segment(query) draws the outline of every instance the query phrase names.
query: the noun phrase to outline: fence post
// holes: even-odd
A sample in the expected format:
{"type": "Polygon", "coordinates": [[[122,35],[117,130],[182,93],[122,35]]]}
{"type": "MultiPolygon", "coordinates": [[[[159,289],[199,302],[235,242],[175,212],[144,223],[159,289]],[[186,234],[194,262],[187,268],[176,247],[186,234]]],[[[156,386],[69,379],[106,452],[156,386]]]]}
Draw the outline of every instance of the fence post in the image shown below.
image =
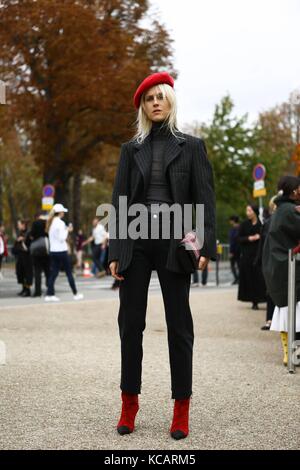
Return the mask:
{"type": "Polygon", "coordinates": [[[295,336],[295,328],[296,306],[296,292],[295,283],[296,265],[296,261],[297,255],[293,253],[292,249],[290,248],[288,258],[288,373],[295,373],[295,365],[293,359],[295,336]]]}

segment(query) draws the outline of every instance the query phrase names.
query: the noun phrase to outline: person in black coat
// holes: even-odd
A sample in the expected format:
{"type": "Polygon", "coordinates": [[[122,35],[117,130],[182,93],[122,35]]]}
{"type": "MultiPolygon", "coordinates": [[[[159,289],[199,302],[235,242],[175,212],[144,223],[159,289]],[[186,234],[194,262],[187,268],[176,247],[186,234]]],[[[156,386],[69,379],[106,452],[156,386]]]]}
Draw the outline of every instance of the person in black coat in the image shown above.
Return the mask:
{"type": "MultiPolygon", "coordinates": [[[[266,281],[268,294],[270,295],[276,307],[274,313],[271,326],[271,330],[280,331],[284,355],[283,362],[286,366],[288,361],[287,336],[288,314],[288,255],[289,249],[293,249],[299,245],[300,239],[300,178],[288,175],[281,178],[278,184],[279,194],[275,201],[277,208],[272,217],[263,250],[263,270],[266,281]]],[[[296,265],[296,287],[296,339],[299,340],[300,332],[300,264],[297,260],[296,265]]]]}
{"type": "MultiPolygon", "coordinates": [[[[261,232],[261,237],[259,241],[259,245],[257,257],[257,262],[262,266],[263,247],[268,233],[270,228],[272,215],[275,211],[277,207],[275,203],[276,196],[273,196],[269,203],[269,210],[264,211],[264,221],[261,232]]],[[[270,330],[271,325],[274,311],[275,305],[270,295],[266,292],[267,307],[266,312],[266,318],[265,325],[261,326],[261,330],[266,331],[270,330]]]]}
{"type": "Polygon", "coordinates": [[[240,271],[238,295],[238,300],[248,302],[252,302],[252,310],[258,310],[258,304],[266,301],[266,289],[261,267],[260,263],[256,263],[262,225],[258,217],[258,207],[249,204],[246,209],[247,220],[241,223],[239,231],[238,241],[240,245],[240,271]]]}
{"type": "Polygon", "coordinates": [[[33,278],[33,270],[31,258],[29,250],[30,245],[31,241],[29,235],[28,222],[24,220],[18,220],[18,228],[17,237],[14,244],[12,251],[16,258],[16,274],[18,283],[22,285],[22,290],[17,294],[23,297],[30,297],[31,293],[30,289],[32,284],[33,278]]]}
{"type": "MultiPolygon", "coordinates": [[[[50,258],[48,254],[43,255],[32,255],[34,271],[35,287],[35,291],[32,297],[39,297],[42,295],[41,284],[41,280],[42,272],[44,272],[46,284],[47,288],[50,271],[50,258]]],[[[46,232],[46,222],[44,213],[41,211],[36,214],[35,220],[32,224],[30,235],[31,242],[43,237],[48,237],[48,234],[46,232]]]]}
{"type": "MultiPolygon", "coordinates": [[[[287,176],[280,181],[278,186],[282,192],[275,200],[277,206],[277,210],[272,217],[270,228],[267,235],[263,251],[263,269],[267,284],[267,289],[277,307],[283,307],[287,305],[288,291],[287,277],[288,269],[288,250],[297,246],[300,239],[300,217],[298,204],[300,203],[300,182],[299,178],[291,176],[287,176]],[[286,180],[284,189],[280,188],[286,180]],[[299,196],[298,193],[298,184],[299,186],[299,196]]],[[[296,290],[298,302],[300,299],[300,271],[297,270],[297,285],[296,290]]]]}
{"type": "Polygon", "coordinates": [[[164,207],[167,213],[173,203],[177,203],[183,209],[186,204],[204,204],[204,241],[198,268],[204,271],[210,259],[216,257],[215,214],[215,201],[212,169],[207,157],[205,144],[201,139],[179,132],[176,123],[176,100],[173,88],[174,80],[166,73],[157,73],[146,78],[136,91],[134,101],[138,114],[138,132],[133,140],[122,145],[120,160],[114,185],[112,203],[116,212],[116,228],[126,232],[127,236],[123,238],[117,229],[115,237],[110,227],[109,260],[109,267],[114,278],[120,281],[119,295],[120,303],[118,320],[121,343],[121,368],[122,412],[117,427],[119,434],[127,434],[133,431],[135,418],[138,408],[138,395],[141,390],[141,378],[143,349],[142,343],[147,304],[148,289],[152,270],[157,270],[163,296],[166,316],[171,374],[172,398],[175,399],[173,420],[170,432],[173,439],[181,439],[188,435],[188,416],[190,399],[192,391],[193,323],[189,303],[190,280],[193,269],[189,272],[185,272],[180,264],[177,252],[180,240],[173,235],[172,224],[169,238],[163,238],[160,230],[158,239],[151,236],[151,228],[160,226],[162,215],[154,206],[164,207]],[[135,217],[128,215],[127,219],[121,216],[120,196],[127,196],[126,212],[136,203],[142,203],[148,225],[148,238],[139,237],[135,239],[128,234],[128,227],[135,217]]]}

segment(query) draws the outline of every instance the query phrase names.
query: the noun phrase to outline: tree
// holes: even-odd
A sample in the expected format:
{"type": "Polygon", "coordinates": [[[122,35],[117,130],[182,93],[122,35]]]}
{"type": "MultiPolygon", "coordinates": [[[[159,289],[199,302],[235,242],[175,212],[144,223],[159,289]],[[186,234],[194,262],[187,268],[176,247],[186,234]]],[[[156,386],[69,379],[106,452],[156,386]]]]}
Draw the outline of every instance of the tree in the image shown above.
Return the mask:
{"type": "Polygon", "coordinates": [[[271,196],[277,193],[277,183],[281,175],[289,171],[289,162],[293,147],[292,131],[289,123],[285,116],[284,106],[281,105],[264,112],[260,113],[256,127],[256,139],[254,148],[256,157],[258,161],[265,165],[267,171],[266,184],[267,194],[271,196]]]}
{"type": "Polygon", "coordinates": [[[290,94],[289,101],[283,105],[283,109],[285,113],[286,119],[289,124],[293,141],[293,149],[291,153],[290,163],[293,171],[298,176],[300,176],[300,90],[296,90],[290,94]]]}
{"type": "Polygon", "coordinates": [[[211,124],[196,125],[193,132],[204,139],[207,147],[209,157],[213,167],[216,185],[215,184],[217,208],[217,236],[222,240],[227,239],[228,225],[228,218],[234,214],[243,214],[245,206],[252,196],[252,169],[256,161],[254,154],[253,147],[255,138],[253,129],[247,123],[247,116],[237,117],[233,115],[234,105],[230,96],[225,96],[220,103],[216,105],[211,124]]]}
{"type": "Polygon", "coordinates": [[[292,94],[288,103],[284,103],[260,114],[256,123],[248,125],[247,116],[237,117],[233,115],[234,105],[230,96],[225,96],[215,109],[212,121],[209,125],[196,125],[192,132],[204,138],[208,149],[208,154],[214,169],[216,185],[218,237],[222,240],[227,238],[228,216],[235,214],[244,216],[246,204],[252,201],[253,183],[252,173],[254,166],[258,163],[263,163],[267,170],[266,183],[267,195],[271,197],[277,190],[277,181],[281,175],[292,171],[292,159],[296,160],[298,156],[295,150],[295,144],[299,135],[300,109],[295,98],[296,94],[292,94]]]}
{"type": "Polygon", "coordinates": [[[0,16],[1,65],[4,77],[10,84],[9,100],[13,109],[13,114],[18,127],[25,130],[31,143],[31,151],[43,174],[44,183],[53,183],[56,188],[56,199],[67,204],[71,177],[82,173],[89,164],[93,152],[101,153],[103,143],[118,145],[131,135],[131,124],[135,117],[132,104],[133,91],[144,76],[163,67],[174,73],[172,66],[171,40],[164,27],[154,20],[146,27],[140,23],[147,16],[148,0],[50,0],[1,0],[0,16]]]}
{"type": "Polygon", "coordinates": [[[24,134],[14,127],[9,108],[0,111],[0,126],[1,130],[0,147],[0,166],[2,189],[2,216],[1,220],[12,227],[16,231],[18,218],[23,218],[32,219],[35,212],[40,208],[41,200],[41,188],[42,178],[40,177],[39,170],[31,154],[26,149],[24,134]]]}
{"type": "Polygon", "coordinates": [[[300,138],[300,91],[296,90],[290,94],[288,101],[260,114],[257,128],[258,132],[257,145],[256,150],[260,159],[265,161],[270,170],[268,179],[269,183],[269,187],[272,191],[276,191],[276,184],[280,176],[284,173],[291,173],[300,174],[300,154],[299,150],[300,138]]]}
{"type": "Polygon", "coordinates": [[[291,158],[291,162],[293,162],[295,166],[295,172],[296,176],[300,176],[300,144],[297,144],[295,148],[291,158]]]}

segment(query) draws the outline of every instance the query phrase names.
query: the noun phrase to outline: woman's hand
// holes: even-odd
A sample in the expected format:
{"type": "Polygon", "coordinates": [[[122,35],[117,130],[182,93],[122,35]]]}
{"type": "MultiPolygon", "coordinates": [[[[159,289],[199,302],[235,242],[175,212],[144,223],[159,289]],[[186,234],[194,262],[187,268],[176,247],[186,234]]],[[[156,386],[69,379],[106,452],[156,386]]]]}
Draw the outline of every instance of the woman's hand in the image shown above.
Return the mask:
{"type": "Polygon", "coordinates": [[[123,278],[125,277],[118,275],[118,270],[119,262],[117,261],[113,261],[109,264],[109,268],[113,277],[117,280],[121,281],[125,279],[123,278]]]}
{"type": "Polygon", "coordinates": [[[199,260],[198,268],[199,270],[204,271],[206,268],[209,262],[209,258],[208,258],[201,256],[199,260]]]}
{"type": "Polygon", "coordinates": [[[250,242],[259,240],[260,239],[260,235],[258,234],[254,234],[256,235],[250,236],[249,235],[248,239],[250,242]]]}

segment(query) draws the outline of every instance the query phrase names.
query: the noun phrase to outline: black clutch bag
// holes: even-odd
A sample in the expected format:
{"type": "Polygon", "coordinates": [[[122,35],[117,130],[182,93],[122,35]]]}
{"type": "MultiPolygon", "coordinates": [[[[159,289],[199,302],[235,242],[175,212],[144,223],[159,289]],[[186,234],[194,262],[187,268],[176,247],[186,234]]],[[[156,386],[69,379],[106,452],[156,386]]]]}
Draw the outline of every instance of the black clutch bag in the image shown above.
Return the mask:
{"type": "Polygon", "coordinates": [[[177,250],[178,258],[179,263],[182,269],[186,273],[191,273],[198,269],[198,267],[200,256],[200,244],[196,234],[196,232],[192,231],[187,233],[183,239],[179,242],[177,250]]]}

